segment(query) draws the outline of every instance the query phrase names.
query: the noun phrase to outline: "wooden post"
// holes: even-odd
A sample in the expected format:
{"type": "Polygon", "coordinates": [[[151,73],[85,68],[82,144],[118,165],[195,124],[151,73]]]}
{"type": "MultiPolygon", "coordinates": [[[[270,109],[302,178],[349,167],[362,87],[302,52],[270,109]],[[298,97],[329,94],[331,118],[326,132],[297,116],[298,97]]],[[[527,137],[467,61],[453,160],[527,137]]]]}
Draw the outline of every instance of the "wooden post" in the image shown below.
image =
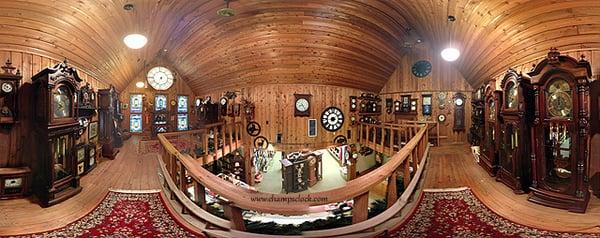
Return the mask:
{"type": "Polygon", "coordinates": [[[223,207],[224,205],[224,212],[226,217],[230,219],[232,227],[231,228],[235,230],[244,231],[245,231],[245,225],[242,214],[242,210],[231,203],[220,202],[223,207]]]}
{"type": "Polygon", "coordinates": [[[397,183],[396,185],[397,177],[397,171],[395,171],[388,177],[387,186],[387,197],[386,195],[387,208],[389,208],[396,202],[397,198],[397,183]]]}
{"type": "Polygon", "coordinates": [[[207,210],[206,196],[205,191],[205,187],[201,184],[198,182],[194,180],[194,196],[196,199],[196,201],[197,205],[201,207],[202,209],[207,210]]]}
{"type": "Polygon", "coordinates": [[[368,198],[369,192],[366,192],[366,193],[359,195],[356,197],[354,199],[352,214],[352,223],[355,224],[364,221],[368,219],[368,206],[369,208],[368,198]]]}
{"type": "MultiPolygon", "coordinates": [[[[185,169],[184,164],[178,161],[179,167],[179,187],[180,191],[184,193],[187,197],[186,180],[187,180],[185,174],[185,169]]],[[[187,214],[188,212],[186,206],[182,206],[182,214],[187,214]]]]}
{"type": "Polygon", "coordinates": [[[234,149],[233,146],[233,142],[234,132],[233,127],[236,125],[232,124],[228,124],[227,127],[229,135],[229,150],[230,154],[234,149]]]}
{"type": "Polygon", "coordinates": [[[412,153],[408,155],[410,156],[406,158],[403,163],[404,170],[403,175],[404,173],[403,180],[404,184],[404,188],[407,188],[410,182],[410,174],[409,163],[409,159],[411,159],[412,155],[412,153]]]}

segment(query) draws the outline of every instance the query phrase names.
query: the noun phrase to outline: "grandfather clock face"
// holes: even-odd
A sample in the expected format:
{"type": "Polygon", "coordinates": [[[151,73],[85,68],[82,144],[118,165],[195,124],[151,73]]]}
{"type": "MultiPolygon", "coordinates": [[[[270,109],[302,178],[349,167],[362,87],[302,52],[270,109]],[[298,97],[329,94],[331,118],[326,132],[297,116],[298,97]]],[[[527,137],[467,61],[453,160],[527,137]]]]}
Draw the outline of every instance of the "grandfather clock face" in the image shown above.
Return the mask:
{"type": "Polygon", "coordinates": [[[303,117],[306,116],[310,116],[310,99],[311,95],[309,94],[294,94],[295,98],[294,103],[294,116],[299,116],[303,117]]]}
{"type": "Polygon", "coordinates": [[[454,128],[452,128],[456,131],[461,131],[465,129],[464,120],[464,109],[465,101],[466,97],[462,93],[458,93],[453,96],[454,115],[454,128]]]}
{"type": "Polygon", "coordinates": [[[52,102],[52,109],[54,118],[66,118],[71,117],[71,115],[72,95],[68,87],[63,85],[58,87],[53,93],[52,102]]]}

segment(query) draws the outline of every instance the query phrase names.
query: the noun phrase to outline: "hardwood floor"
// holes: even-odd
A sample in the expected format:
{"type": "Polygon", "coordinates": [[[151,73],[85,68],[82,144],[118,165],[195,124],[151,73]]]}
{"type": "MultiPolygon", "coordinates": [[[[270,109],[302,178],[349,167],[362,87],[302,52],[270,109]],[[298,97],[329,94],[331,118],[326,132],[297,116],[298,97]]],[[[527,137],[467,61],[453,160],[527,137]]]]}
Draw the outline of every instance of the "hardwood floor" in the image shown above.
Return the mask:
{"type": "Polygon", "coordinates": [[[467,186],[491,209],[502,216],[515,222],[533,227],[556,231],[587,232],[600,233],[600,201],[598,197],[592,196],[587,210],[585,214],[572,213],[565,210],[551,208],[535,204],[527,201],[528,194],[516,195],[510,189],[487,174],[475,161],[468,146],[464,145],[451,145],[434,148],[433,147],[423,188],[446,188],[467,186]]]}
{"type": "Polygon", "coordinates": [[[158,178],[158,164],[154,153],[143,156],[136,154],[138,143],[137,137],[133,137],[126,142],[121,151],[114,160],[102,159],[95,169],[81,179],[82,192],[64,202],[48,208],[42,208],[32,199],[21,199],[0,201],[0,235],[9,235],[41,232],[62,227],[89,213],[98,205],[108,192],[109,188],[131,190],[161,189],[158,178]]]}
{"type": "MultiPolygon", "coordinates": [[[[109,188],[122,189],[161,189],[158,178],[158,165],[154,153],[143,156],[136,154],[138,140],[134,137],[128,140],[115,160],[104,160],[89,174],[82,178],[81,183],[84,191],[74,197],[60,204],[44,209],[37,204],[27,199],[0,201],[0,235],[9,235],[39,232],[59,228],[64,226],[87,214],[103,199],[109,188]]],[[[446,188],[466,186],[470,187],[480,199],[494,211],[511,220],[522,224],[544,229],[564,231],[600,232],[600,199],[593,196],[586,214],[577,214],[538,205],[527,201],[527,195],[516,195],[509,189],[489,176],[475,162],[468,147],[464,145],[448,145],[440,147],[431,147],[431,157],[423,184],[423,188],[446,188]]]]}

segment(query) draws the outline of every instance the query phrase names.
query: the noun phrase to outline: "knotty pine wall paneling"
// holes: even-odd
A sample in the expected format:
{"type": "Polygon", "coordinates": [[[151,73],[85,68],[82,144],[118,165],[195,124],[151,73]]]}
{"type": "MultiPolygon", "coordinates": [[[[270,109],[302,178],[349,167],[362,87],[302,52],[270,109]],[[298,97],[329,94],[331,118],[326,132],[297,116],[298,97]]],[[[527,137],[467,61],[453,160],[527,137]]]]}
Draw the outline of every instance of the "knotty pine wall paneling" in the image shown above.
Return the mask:
{"type": "MultiPolygon", "coordinates": [[[[473,90],[470,84],[466,81],[462,75],[455,67],[454,63],[450,63],[443,60],[440,55],[424,45],[411,49],[401,60],[396,69],[380,93],[385,107],[385,98],[391,98],[394,100],[400,100],[402,95],[411,95],[411,99],[418,98],[418,103],[416,120],[437,120],[438,115],[442,114],[446,115],[446,121],[440,124],[440,135],[443,136],[442,143],[467,143],[467,139],[468,131],[471,126],[471,95],[473,90]],[[453,131],[454,112],[452,98],[456,92],[462,92],[467,98],[465,105],[465,130],[457,132],[453,131]],[[431,73],[425,77],[419,78],[412,74],[412,65],[419,60],[427,60],[431,63],[432,67],[431,73]],[[432,94],[432,115],[426,119],[422,114],[422,94],[432,94]],[[444,109],[440,109],[437,96],[441,91],[446,93],[446,101],[444,109]]],[[[384,111],[382,114],[382,121],[386,122],[395,121],[404,117],[396,116],[393,114],[388,114],[384,111]]]]}
{"type": "MultiPolygon", "coordinates": [[[[13,66],[20,70],[22,76],[21,87],[19,93],[19,123],[13,125],[10,129],[0,128],[0,167],[13,167],[22,166],[30,164],[32,154],[27,152],[29,146],[27,143],[31,138],[32,134],[29,132],[33,126],[33,107],[34,103],[31,88],[31,77],[47,67],[52,67],[61,62],[62,60],[54,59],[32,53],[15,51],[0,50],[0,62],[3,66],[7,59],[11,59],[13,66]]],[[[107,88],[110,86],[104,80],[100,80],[91,76],[83,69],[75,67],[78,71],[79,76],[83,80],[82,84],[89,83],[93,87],[95,91],[102,88],[107,88]]],[[[87,129],[77,143],[87,143],[87,129]]],[[[97,115],[95,115],[92,121],[97,121],[97,115]]]]}
{"type": "MultiPolygon", "coordinates": [[[[154,110],[154,98],[156,94],[166,94],[168,102],[167,106],[170,111],[171,107],[170,100],[176,100],[178,95],[183,95],[188,96],[188,125],[193,126],[197,116],[193,113],[195,95],[185,80],[176,72],[175,68],[164,64],[154,65],[151,67],[147,67],[143,70],[127,85],[123,91],[119,92],[120,102],[129,106],[125,109],[122,108],[123,119],[122,126],[123,130],[129,131],[130,127],[130,96],[133,94],[143,94],[143,114],[142,112],[143,123],[142,127],[143,131],[142,135],[148,136],[151,134],[152,126],[152,118],[154,110]],[[149,85],[147,81],[147,72],[155,66],[163,66],[172,71],[175,76],[175,81],[172,87],[167,90],[161,91],[156,90],[149,85]],[[136,85],[137,82],[145,82],[145,88],[138,88],[136,85]]],[[[169,118],[171,125],[176,125],[172,122],[177,118],[169,118]]],[[[176,128],[168,128],[172,131],[176,131],[176,128]]],[[[170,115],[175,115],[170,113],[170,115]]]]}
{"type": "MultiPolygon", "coordinates": [[[[289,151],[299,148],[324,149],[327,145],[331,144],[336,136],[341,135],[347,136],[347,131],[353,128],[350,124],[349,96],[359,96],[363,91],[351,88],[323,85],[301,84],[270,84],[238,89],[228,89],[231,91],[240,91],[235,102],[239,102],[242,98],[246,98],[255,103],[255,121],[261,125],[261,135],[264,136],[279,149],[289,151]],[[344,123],[341,129],[335,132],[329,132],[322,127],[320,118],[323,111],[330,106],[334,106],[340,108],[344,115],[344,123]],[[294,114],[295,99],[294,94],[311,94],[310,107],[311,113],[309,117],[295,117],[294,114]],[[308,137],[308,119],[317,119],[317,137],[308,137]],[[282,144],[275,144],[277,133],[282,133],[282,144]]],[[[211,96],[214,102],[218,100],[226,90],[207,94],[200,94],[201,97],[211,96]]],[[[350,134],[353,140],[356,135],[354,131],[350,134]]]]}

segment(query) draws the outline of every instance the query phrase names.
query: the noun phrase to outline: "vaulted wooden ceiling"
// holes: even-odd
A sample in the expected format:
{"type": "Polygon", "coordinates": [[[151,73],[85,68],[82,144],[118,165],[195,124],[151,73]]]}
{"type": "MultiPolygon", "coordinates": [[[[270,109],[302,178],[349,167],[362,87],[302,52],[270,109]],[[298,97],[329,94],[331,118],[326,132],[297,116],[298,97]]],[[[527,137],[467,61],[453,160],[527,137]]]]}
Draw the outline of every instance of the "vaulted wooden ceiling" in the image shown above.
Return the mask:
{"type": "Polygon", "coordinates": [[[258,84],[281,83],[308,83],[345,86],[374,91],[381,89],[395,69],[405,50],[404,42],[413,43],[420,35],[429,47],[440,50],[451,42],[463,52],[460,60],[453,63],[471,84],[476,85],[513,65],[543,56],[549,47],[557,47],[561,50],[598,48],[600,44],[600,0],[362,0],[328,1],[319,0],[277,1],[240,0],[230,3],[237,15],[228,18],[217,16],[216,11],[226,5],[223,0],[97,0],[93,1],[59,0],[5,1],[0,2],[0,48],[33,52],[59,59],[66,58],[96,77],[114,83],[120,90],[150,67],[159,58],[168,63],[197,92],[258,84]],[[135,31],[144,34],[149,38],[148,46],[139,50],[128,49],[121,41],[124,36],[135,31]],[[133,3],[136,8],[128,13],[122,8],[125,3],[133,3]],[[457,19],[454,23],[447,22],[447,15],[454,15],[457,19]]]}

